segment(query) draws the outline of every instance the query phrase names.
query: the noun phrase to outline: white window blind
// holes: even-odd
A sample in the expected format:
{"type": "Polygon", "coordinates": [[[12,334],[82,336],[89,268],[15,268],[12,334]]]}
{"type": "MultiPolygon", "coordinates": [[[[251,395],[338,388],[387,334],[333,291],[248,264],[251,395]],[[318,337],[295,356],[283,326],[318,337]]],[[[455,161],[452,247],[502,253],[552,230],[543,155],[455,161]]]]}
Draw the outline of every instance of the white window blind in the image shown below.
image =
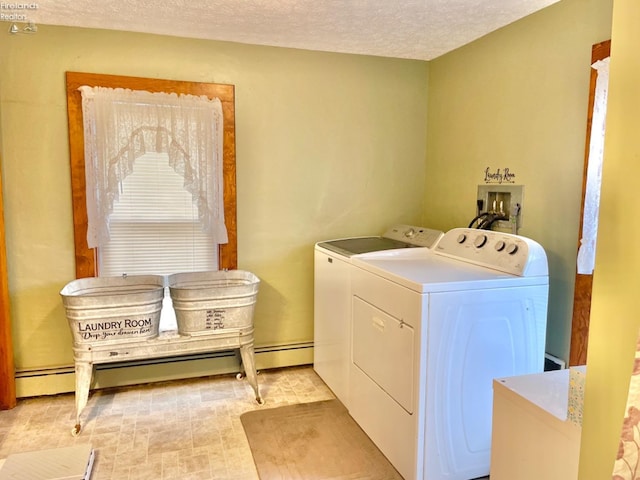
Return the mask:
{"type": "Polygon", "coordinates": [[[141,274],[168,274],[191,271],[218,270],[217,247],[211,234],[204,233],[198,220],[198,212],[190,193],[183,188],[184,179],[170,167],[167,153],[149,152],[135,159],[133,172],[122,181],[121,191],[110,218],[111,240],[98,249],[99,276],[113,276],[141,274]]]}

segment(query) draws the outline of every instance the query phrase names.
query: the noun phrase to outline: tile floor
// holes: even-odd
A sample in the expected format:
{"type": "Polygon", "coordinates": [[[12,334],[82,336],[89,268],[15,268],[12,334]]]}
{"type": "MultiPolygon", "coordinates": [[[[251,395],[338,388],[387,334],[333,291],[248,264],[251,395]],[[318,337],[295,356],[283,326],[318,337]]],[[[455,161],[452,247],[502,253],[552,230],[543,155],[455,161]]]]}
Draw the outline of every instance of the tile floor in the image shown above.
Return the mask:
{"type": "Polygon", "coordinates": [[[19,400],[17,408],[0,412],[0,463],[10,454],[89,443],[97,450],[92,479],[144,480],[195,479],[254,480],[258,478],[240,419],[244,411],[334,398],[332,393],[310,367],[294,367],[285,369],[265,370],[258,376],[261,393],[266,402],[263,408],[255,402],[253,392],[246,380],[238,380],[232,375],[150,384],[133,387],[93,391],[82,416],[83,430],[76,438],[70,434],[75,421],[74,394],[68,394],[19,400]]]}
{"type": "Polygon", "coordinates": [[[70,433],[75,423],[74,394],[21,399],[13,410],[0,411],[0,466],[9,454],[90,443],[97,452],[91,480],[208,480],[258,480],[257,474],[240,419],[242,413],[256,409],[331,399],[334,395],[309,366],[262,371],[258,377],[261,394],[267,403],[262,407],[255,402],[253,392],[246,380],[237,380],[234,374],[93,391],[82,415],[82,432],[76,437],[70,433]]]}

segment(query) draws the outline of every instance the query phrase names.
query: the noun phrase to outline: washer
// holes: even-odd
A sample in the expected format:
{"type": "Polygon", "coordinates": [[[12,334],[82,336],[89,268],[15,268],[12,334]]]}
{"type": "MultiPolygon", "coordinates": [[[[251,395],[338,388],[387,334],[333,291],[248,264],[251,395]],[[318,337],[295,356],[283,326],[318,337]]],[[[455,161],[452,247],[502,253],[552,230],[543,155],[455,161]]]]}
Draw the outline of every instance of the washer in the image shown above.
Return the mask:
{"type": "Polygon", "coordinates": [[[315,245],[314,254],[314,369],[340,400],[348,407],[348,391],[350,356],[351,294],[350,281],[351,260],[354,255],[377,251],[415,247],[432,247],[443,234],[441,231],[408,225],[395,225],[381,236],[353,237],[320,242],[315,245]]]}
{"type": "Polygon", "coordinates": [[[545,252],[539,244],[527,238],[498,232],[461,228],[446,232],[433,249],[410,249],[371,253],[353,257],[351,275],[353,319],[352,336],[352,359],[349,383],[349,412],[406,480],[467,480],[488,475],[490,461],[493,379],[543,371],[548,299],[548,266],[545,252]]]}

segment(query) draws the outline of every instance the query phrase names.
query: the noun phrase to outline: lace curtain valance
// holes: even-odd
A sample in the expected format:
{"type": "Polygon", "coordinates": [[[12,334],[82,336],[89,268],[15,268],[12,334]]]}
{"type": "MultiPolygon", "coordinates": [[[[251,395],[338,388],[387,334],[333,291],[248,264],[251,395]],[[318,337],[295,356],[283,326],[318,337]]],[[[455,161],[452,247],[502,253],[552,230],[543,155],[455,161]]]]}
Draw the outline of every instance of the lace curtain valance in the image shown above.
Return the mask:
{"type": "Polygon", "coordinates": [[[90,249],[109,242],[109,219],[119,195],[121,183],[133,170],[135,159],[147,152],[168,153],[170,166],[184,179],[184,187],[192,196],[204,232],[211,233],[216,243],[228,243],[224,218],[223,183],[223,114],[220,100],[196,96],[81,86],[84,129],[86,186],[88,225],[87,239],[90,249]]]}
{"type": "Polygon", "coordinates": [[[594,270],[598,224],[603,159],[605,134],[609,73],[609,57],[595,62],[592,67],[597,73],[588,158],[586,186],[585,191],[582,236],[577,257],[577,274],[592,274],[594,270]]]}

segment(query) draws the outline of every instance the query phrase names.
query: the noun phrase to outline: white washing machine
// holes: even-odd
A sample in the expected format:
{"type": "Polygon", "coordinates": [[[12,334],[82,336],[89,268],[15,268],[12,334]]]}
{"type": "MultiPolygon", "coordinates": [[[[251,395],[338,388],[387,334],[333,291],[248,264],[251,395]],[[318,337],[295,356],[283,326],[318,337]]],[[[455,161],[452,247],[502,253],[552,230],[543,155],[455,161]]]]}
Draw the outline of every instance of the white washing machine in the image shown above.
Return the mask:
{"type": "Polygon", "coordinates": [[[317,243],[314,250],[314,369],[342,402],[348,407],[348,390],[350,355],[351,302],[350,274],[351,258],[355,255],[370,252],[411,247],[432,247],[444,232],[421,227],[405,225],[396,225],[380,236],[357,237],[332,240],[317,243]]]}
{"type": "Polygon", "coordinates": [[[406,480],[468,480],[489,475],[492,417],[492,389],[495,378],[543,371],[548,297],[548,266],[545,252],[539,244],[527,238],[498,232],[461,228],[446,232],[433,249],[407,249],[353,256],[351,276],[353,318],[352,337],[352,360],[349,383],[349,412],[406,480]]]}

